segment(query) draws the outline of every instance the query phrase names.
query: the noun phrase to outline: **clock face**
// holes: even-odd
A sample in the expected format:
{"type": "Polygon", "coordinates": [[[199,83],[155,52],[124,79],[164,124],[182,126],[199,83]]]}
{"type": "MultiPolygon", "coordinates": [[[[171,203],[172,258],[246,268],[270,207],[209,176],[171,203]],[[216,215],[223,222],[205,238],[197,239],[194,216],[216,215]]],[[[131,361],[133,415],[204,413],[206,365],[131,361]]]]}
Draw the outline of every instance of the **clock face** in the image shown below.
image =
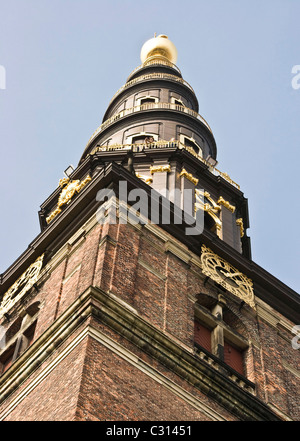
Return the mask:
{"type": "Polygon", "coordinates": [[[2,301],[0,305],[0,316],[6,312],[32,287],[37,280],[43,263],[43,259],[44,255],[42,255],[32,264],[29,267],[10,288],[4,295],[2,301]]]}
{"type": "Polygon", "coordinates": [[[252,280],[232,266],[228,262],[217,255],[204,245],[202,247],[201,261],[203,273],[232,293],[246,302],[252,307],[255,307],[253,288],[252,284],[252,280]]]}

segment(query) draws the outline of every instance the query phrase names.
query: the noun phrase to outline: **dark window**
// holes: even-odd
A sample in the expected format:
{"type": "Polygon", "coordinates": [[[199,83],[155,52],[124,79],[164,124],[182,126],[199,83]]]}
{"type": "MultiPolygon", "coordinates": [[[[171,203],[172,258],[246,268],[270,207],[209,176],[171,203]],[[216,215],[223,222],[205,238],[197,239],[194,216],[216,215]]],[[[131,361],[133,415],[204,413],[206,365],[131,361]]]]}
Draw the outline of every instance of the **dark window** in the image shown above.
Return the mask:
{"type": "Polygon", "coordinates": [[[145,142],[146,136],[136,136],[132,138],[132,144],[140,144],[145,142]]]}
{"type": "Polygon", "coordinates": [[[174,99],[174,104],[176,104],[180,106],[184,106],[184,105],[180,100],[174,99]]]}
{"type": "Polygon", "coordinates": [[[33,317],[36,317],[39,310],[39,302],[35,302],[26,309],[26,314],[19,318],[12,324],[7,332],[6,337],[8,337],[6,349],[0,356],[0,375],[4,373],[25,350],[33,343],[34,339],[35,329],[38,320],[33,317]]]}
{"type": "Polygon", "coordinates": [[[195,343],[199,345],[205,349],[210,352],[212,351],[211,342],[211,330],[205,326],[197,320],[195,320],[194,333],[194,339],[195,343]]]}
{"type": "Polygon", "coordinates": [[[16,345],[14,345],[11,347],[1,355],[0,360],[0,373],[3,374],[11,365],[13,361],[13,357],[16,345]]]}
{"type": "Polygon", "coordinates": [[[155,98],[143,98],[145,99],[141,99],[140,103],[141,105],[149,103],[155,103],[155,98]]]}
{"type": "Polygon", "coordinates": [[[155,142],[154,138],[153,136],[145,135],[138,135],[132,138],[132,144],[150,144],[155,142]]]}
{"type": "Polygon", "coordinates": [[[194,150],[196,154],[199,154],[200,153],[200,149],[199,148],[194,142],[187,138],[185,138],[184,142],[185,146],[190,147],[194,150]]]}
{"type": "Polygon", "coordinates": [[[31,345],[33,341],[34,337],[35,330],[36,326],[36,322],[35,322],[24,332],[24,336],[25,336],[27,340],[25,346],[24,350],[25,349],[31,345]]]}
{"type": "Polygon", "coordinates": [[[224,343],[224,360],[226,364],[227,364],[239,373],[243,375],[244,375],[243,356],[243,352],[239,349],[235,347],[231,344],[225,340],[224,343]]]}
{"type": "Polygon", "coordinates": [[[20,317],[18,318],[17,318],[9,328],[7,331],[5,337],[7,342],[8,341],[20,330],[20,329],[22,322],[22,318],[20,317]]]}

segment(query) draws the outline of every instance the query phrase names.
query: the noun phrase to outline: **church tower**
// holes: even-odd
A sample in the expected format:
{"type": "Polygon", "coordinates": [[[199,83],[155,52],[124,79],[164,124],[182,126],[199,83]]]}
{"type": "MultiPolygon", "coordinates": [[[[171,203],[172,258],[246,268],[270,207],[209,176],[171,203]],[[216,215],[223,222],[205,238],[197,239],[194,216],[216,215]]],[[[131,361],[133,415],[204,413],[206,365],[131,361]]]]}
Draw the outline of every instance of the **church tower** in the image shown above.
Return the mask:
{"type": "Polygon", "coordinates": [[[0,277],[0,419],[6,421],[32,420],[99,421],[253,421],[299,420],[300,373],[297,328],[300,321],[300,302],[298,294],[252,261],[250,239],[247,235],[249,224],[247,200],[236,182],[218,168],[216,144],[211,127],[200,114],[197,97],[177,66],[177,49],[165,34],[146,41],[141,50],[141,65],[134,70],[109,103],[101,124],[91,136],[75,169],[67,169],[58,186],[41,206],[39,213],[41,231],[24,252],[0,277]]]}

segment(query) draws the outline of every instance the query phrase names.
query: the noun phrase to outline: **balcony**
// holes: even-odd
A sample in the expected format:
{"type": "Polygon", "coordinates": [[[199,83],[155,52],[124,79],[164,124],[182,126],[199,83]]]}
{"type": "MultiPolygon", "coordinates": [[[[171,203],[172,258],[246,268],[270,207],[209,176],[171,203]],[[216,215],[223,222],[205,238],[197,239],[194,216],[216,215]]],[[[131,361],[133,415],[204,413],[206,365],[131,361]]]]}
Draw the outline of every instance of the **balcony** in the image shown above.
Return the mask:
{"type": "Polygon", "coordinates": [[[157,103],[148,103],[122,110],[122,111],[115,114],[102,123],[92,135],[89,140],[86,147],[88,147],[95,138],[106,128],[122,118],[127,116],[141,111],[158,110],[172,110],[190,115],[198,120],[205,126],[206,126],[212,135],[212,131],[210,127],[203,117],[196,112],[191,109],[190,108],[173,103],[155,102],[157,103]]]}
{"type": "Polygon", "coordinates": [[[181,76],[181,72],[180,70],[176,65],[171,62],[167,60],[148,59],[148,61],[137,67],[132,71],[128,78],[128,79],[138,71],[142,69],[143,68],[150,66],[167,66],[172,68],[178,72],[181,76]]]}
{"type": "Polygon", "coordinates": [[[207,166],[209,171],[216,176],[220,176],[240,191],[240,185],[233,181],[227,173],[222,172],[218,169],[210,164],[208,162],[195,152],[193,148],[185,145],[178,140],[170,141],[160,140],[158,141],[148,142],[133,144],[115,144],[99,146],[95,147],[91,152],[90,155],[94,155],[98,152],[106,152],[118,150],[131,150],[134,152],[141,152],[145,150],[152,149],[159,149],[172,148],[185,149],[203,163],[207,166]]]}
{"type": "Polygon", "coordinates": [[[180,77],[179,77],[175,75],[164,73],[153,73],[149,74],[140,76],[139,77],[125,83],[115,94],[112,98],[109,104],[110,105],[117,96],[124,90],[132,86],[133,85],[143,81],[155,79],[159,79],[175,81],[184,85],[190,89],[192,93],[195,93],[193,89],[190,85],[190,84],[180,77]]]}

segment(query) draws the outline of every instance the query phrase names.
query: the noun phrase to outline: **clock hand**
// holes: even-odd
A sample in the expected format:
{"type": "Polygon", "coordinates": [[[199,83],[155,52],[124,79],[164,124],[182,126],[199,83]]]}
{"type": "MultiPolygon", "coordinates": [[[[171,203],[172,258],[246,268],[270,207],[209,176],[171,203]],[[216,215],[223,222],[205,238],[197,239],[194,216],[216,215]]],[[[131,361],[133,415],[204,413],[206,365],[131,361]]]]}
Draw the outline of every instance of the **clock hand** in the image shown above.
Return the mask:
{"type": "Polygon", "coordinates": [[[241,274],[240,272],[232,273],[227,272],[220,270],[220,272],[224,274],[226,277],[230,277],[230,278],[241,275],[241,274]]]}

